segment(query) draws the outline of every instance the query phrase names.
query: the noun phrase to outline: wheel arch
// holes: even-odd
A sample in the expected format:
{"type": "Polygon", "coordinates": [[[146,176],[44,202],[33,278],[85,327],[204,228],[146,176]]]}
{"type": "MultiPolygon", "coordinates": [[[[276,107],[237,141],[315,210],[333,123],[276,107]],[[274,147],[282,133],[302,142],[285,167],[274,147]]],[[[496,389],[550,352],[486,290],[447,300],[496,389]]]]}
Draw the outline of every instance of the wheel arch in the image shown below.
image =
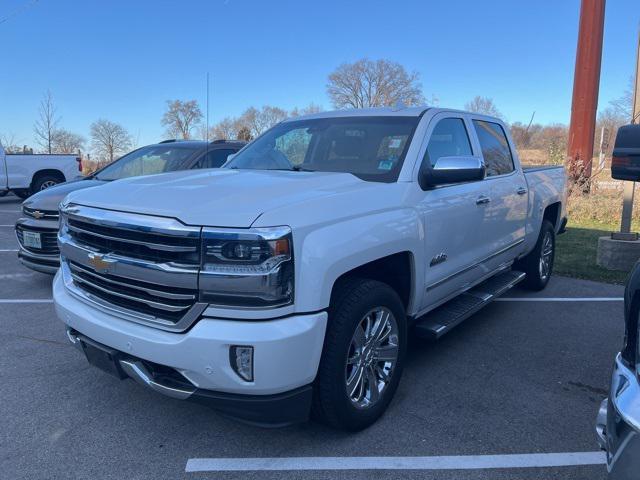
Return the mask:
{"type": "Polygon", "coordinates": [[[398,294],[404,306],[406,312],[410,310],[415,297],[415,262],[413,253],[409,251],[404,251],[385,256],[368,262],[343,273],[334,281],[331,290],[331,296],[332,302],[341,285],[350,280],[355,278],[359,278],[379,281],[388,285],[398,294]]]}
{"type": "Polygon", "coordinates": [[[557,232],[560,226],[561,219],[560,218],[562,208],[561,207],[561,202],[559,201],[550,204],[545,207],[543,214],[543,221],[546,220],[550,221],[553,226],[555,231],[557,232]]]}
{"type": "Polygon", "coordinates": [[[34,185],[42,178],[46,176],[52,176],[57,178],[61,180],[61,183],[66,181],[66,178],[63,172],[57,169],[42,169],[35,172],[33,176],[31,181],[30,188],[33,189],[34,185]]]}

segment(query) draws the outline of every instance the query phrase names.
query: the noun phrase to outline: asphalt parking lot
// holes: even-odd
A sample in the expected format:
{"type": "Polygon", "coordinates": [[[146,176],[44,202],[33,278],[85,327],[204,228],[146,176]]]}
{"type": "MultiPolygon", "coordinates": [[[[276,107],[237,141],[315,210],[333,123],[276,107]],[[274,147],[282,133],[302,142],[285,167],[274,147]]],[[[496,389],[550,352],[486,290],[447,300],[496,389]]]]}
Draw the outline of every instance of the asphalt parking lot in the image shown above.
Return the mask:
{"type": "Polygon", "coordinates": [[[2,478],[194,478],[283,478],[292,479],[341,478],[348,479],[389,478],[475,479],[605,479],[607,470],[599,461],[593,426],[599,403],[606,396],[613,358],[623,340],[622,287],[556,277],[545,291],[533,295],[520,289],[510,293],[508,301],[494,302],[438,342],[412,341],[406,370],[395,400],[381,421],[359,434],[343,434],[313,423],[273,430],[254,428],[224,418],[204,407],[151,394],[131,381],[120,381],[89,366],[80,353],[68,344],[61,322],[56,318],[51,299],[51,277],[28,270],[18,263],[12,225],[19,216],[19,199],[9,196],[0,199],[0,372],[1,380],[0,453],[2,478]],[[271,472],[241,471],[257,460],[271,472]],[[576,465],[550,467],[559,458],[576,465]],[[383,469],[372,473],[366,466],[383,469]]]}

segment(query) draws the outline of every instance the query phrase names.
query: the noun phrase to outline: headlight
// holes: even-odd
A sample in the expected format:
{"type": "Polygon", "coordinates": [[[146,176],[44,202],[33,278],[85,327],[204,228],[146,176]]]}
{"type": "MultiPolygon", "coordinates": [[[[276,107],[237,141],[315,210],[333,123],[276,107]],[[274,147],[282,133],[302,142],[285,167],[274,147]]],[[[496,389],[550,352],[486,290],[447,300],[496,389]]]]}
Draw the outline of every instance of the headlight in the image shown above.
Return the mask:
{"type": "Polygon", "coordinates": [[[216,305],[252,308],[270,308],[287,305],[293,303],[294,285],[293,250],[291,231],[289,227],[276,227],[241,230],[234,230],[203,228],[202,267],[200,278],[200,293],[201,301],[216,305]]]}

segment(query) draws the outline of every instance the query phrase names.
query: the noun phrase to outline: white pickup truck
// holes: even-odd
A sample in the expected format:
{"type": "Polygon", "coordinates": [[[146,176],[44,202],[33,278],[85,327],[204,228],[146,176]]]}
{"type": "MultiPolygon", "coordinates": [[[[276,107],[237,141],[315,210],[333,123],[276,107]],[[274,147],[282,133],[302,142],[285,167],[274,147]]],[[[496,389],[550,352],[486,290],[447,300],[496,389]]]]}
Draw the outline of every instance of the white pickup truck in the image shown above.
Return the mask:
{"type": "Polygon", "coordinates": [[[467,112],[435,108],[383,108],[321,113],[282,122],[244,148],[221,169],[173,173],[126,180],[70,194],[61,204],[61,267],[52,287],[57,314],[67,327],[68,338],[97,367],[172,397],[206,403],[229,415],[255,424],[284,425],[313,416],[335,427],[350,430],[366,428],[384,412],[396,391],[404,363],[409,335],[438,338],[501,293],[520,282],[531,289],[544,289],[552,272],[556,236],[565,225],[565,174],[561,167],[523,170],[505,125],[498,119],[467,112]]]}
{"type": "Polygon", "coordinates": [[[76,155],[58,154],[6,154],[1,144],[0,147],[0,196],[12,191],[21,198],[26,198],[32,194],[60,183],[74,179],[82,175],[82,168],[81,157],[76,155]]]}

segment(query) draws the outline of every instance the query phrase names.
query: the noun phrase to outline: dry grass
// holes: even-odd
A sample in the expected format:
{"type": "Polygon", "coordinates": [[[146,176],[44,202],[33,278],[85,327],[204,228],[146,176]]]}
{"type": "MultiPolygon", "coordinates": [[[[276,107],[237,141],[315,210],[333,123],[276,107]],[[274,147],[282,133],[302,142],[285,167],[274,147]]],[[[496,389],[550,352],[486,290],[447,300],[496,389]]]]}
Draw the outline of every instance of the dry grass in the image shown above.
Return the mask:
{"type": "Polygon", "coordinates": [[[535,149],[518,149],[518,156],[522,164],[526,166],[529,165],[544,165],[553,164],[547,152],[543,150],[535,149]]]}
{"type": "MultiPolygon", "coordinates": [[[[580,192],[573,192],[569,195],[567,203],[567,209],[568,217],[571,223],[578,226],[597,226],[604,229],[613,230],[618,229],[621,221],[622,201],[622,189],[620,184],[612,181],[610,181],[599,187],[596,183],[592,189],[592,193],[588,194],[583,194],[580,192]]],[[[632,226],[636,230],[640,228],[640,196],[636,193],[634,201],[634,206],[632,222],[632,226]]]]}

